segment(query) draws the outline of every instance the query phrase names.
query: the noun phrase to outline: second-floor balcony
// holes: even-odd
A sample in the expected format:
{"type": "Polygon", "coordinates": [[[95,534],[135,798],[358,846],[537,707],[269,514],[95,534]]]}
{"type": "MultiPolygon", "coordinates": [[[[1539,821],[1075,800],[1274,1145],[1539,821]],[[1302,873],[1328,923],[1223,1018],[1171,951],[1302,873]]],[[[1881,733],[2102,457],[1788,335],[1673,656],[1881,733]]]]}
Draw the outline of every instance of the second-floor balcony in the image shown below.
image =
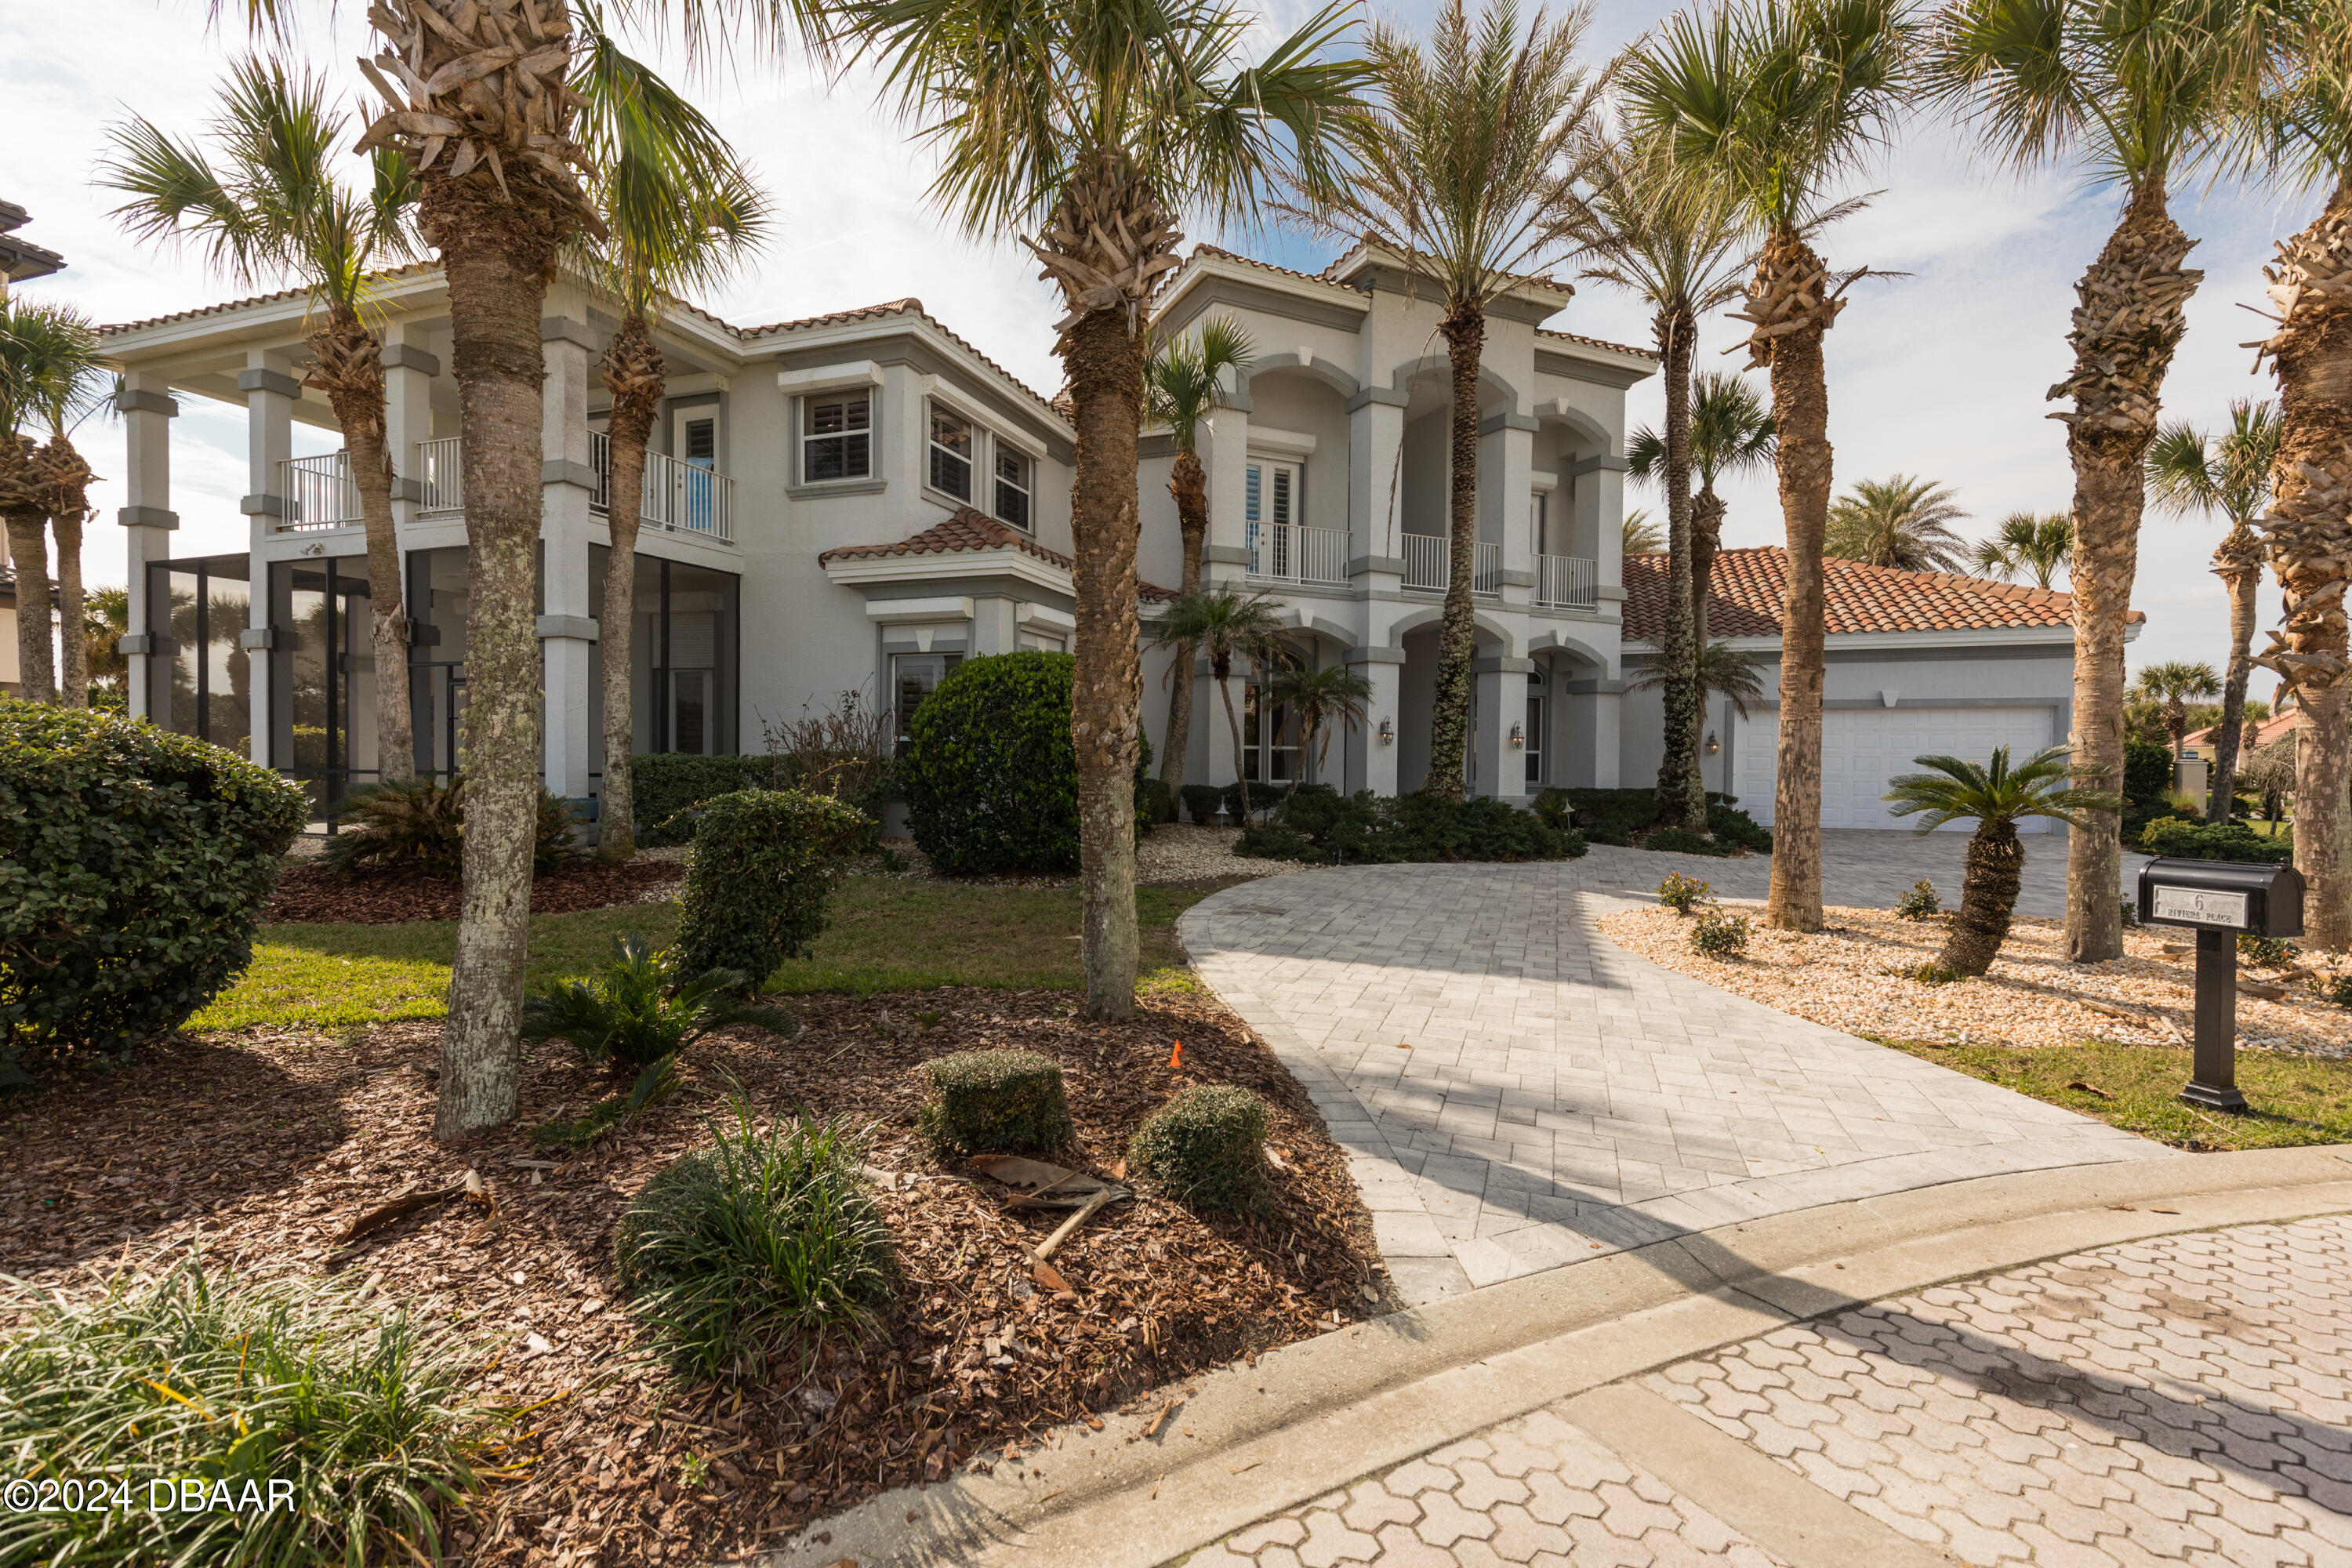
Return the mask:
{"type": "MultiPolygon", "coordinates": [[[[648,451],[641,490],[640,527],[732,542],[732,479],[711,468],[648,451]]],[[[363,520],[358,491],[351,478],[348,450],[286,461],[280,464],[282,511],[274,527],[279,532],[307,532],[355,525],[363,520]]],[[[456,437],[416,442],[413,473],[420,488],[419,517],[442,518],[462,514],[461,440],[456,437]]],[[[610,438],[597,432],[590,437],[595,483],[590,510],[600,517],[609,512],[610,438]]]]}
{"type": "Polygon", "coordinates": [[[1253,522],[1245,525],[1249,576],[1257,580],[1313,584],[1346,585],[1349,531],[1279,522],[1253,522]]]}
{"type": "Polygon", "coordinates": [[[1591,609],[1598,606],[1598,562],[1591,559],[1538,553],[1535,558],[1537,575],[1534,602],[1538,608],[1591,609]]]}
{"type": "MultiPolygon", "coordinates": [[[[1402,584],[1405,588],[1444,592],[1449,588],[1451,541],[1441,535],[1404,534],[1404,568],[1402,584]]],[[[1473,563],[1473,591],[1477,597],[1498,598],[1502,585],[1502,548],[1499,542],[1476,542],[1473,563]]]]}

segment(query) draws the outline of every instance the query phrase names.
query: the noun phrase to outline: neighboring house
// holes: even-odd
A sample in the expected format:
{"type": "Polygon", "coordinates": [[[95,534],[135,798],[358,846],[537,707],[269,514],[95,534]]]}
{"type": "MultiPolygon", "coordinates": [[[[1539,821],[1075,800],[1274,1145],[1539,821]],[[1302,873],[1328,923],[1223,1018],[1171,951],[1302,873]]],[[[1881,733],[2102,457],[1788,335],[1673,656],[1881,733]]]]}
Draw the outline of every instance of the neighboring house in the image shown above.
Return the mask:
{"type": "Polygon", "coordinates": [[[19,692],[21,670],[16,632],[16,573],[13,565],[0,561],[0,692],[14,696],[19,692]]]}
{"type": "MultiPolygon", "coordinates": [[[[1882,798],[1893,775],[1914,770],[1915,756],[1942,752],[1981,761],[2004,743],[2015,757],[2065,741],[2071,729],[2074,658],[2070,594],[1944,574],[1911,573],[1833,559],[1825,563],[1826,627],[1822,823],[1824,827],[1909,828],[1909,821],[1890,816],[1882,798]]],[[[1777,754],[1780,616],[1786,584],[1786,552],[1772,548],[1726,550],[1716,558],[1708,611],[1710,637],[1751,653],[1761,661],[1762,698],[1742,720],[1727,699],[1713,699],[1704,718],[1703,764],[1707,788],[1733,795],[1761,823],[1771,821],[1777,754]]],[[[1627,661],[1638,667],[1653,661],[1664,627],[1667,558],[1646,553],[1625,563],[1627,661]]],[[[1661,758],[1662,697],[1648,689],[1627,698],[1625,780],[1637,784],[1654,777],[1661,758]]],[[[2133,610],[2126,637],[2136,639],[2146,617],[2133,610]]],[[[2042,819],[2031,819],[2020,831],[2043,829],[2042,819]]]]}
{"type": "MultiPolygon", "coordinates": [[[[1064,409],[1040,397],[909,300],[749,329],[682,307],[656,328],[672,374],[646,478],[633,644],[640,751],[719,752],[761,750],[763,726],[852,690],[907,719],[961,658],[1028,648],[1067,649],[1073,633],[1069,498],[1076,439],[1064,409]]],[[[171,728],[237,746],[328,798],[376,773],[365,548],[342,454],[294,458],[293,426],[335,428],[324,397],[301,386],[306,298],[292,290],[104,330],[110,359],[122,373],[132,709],[171,728]],[[249,415],[248,549],[209,558],[175,555],[169,423],[189,395],[242,405],[249,415]]],[[[1282,603],[1301,657],[1356,662],[1374,682],[1370,726],[1332,744],[1329,782],[1388,793],[1423,784],[1444,563],[1446,379],[1431,292],[1361,249],[1314,277],[1200,247],[1164,290],[1157,324],[1175,332],[1213,310],[1241,317],[1263,355],[1203,444],[1213,500],[1208,576],[1265,590],[1282,603]]],[[[1523,799],[1540,784],[1617,782],[1623,389],[1655,369],[1649,353],[1538,329],[1570,301],[1566,288],[1532,279],[1492,310],[1484,376],[1475,776],[1479,790],[1523,799]]],[[[453,766],[465,689],[466,531],[446,292],[437,269],[417,265],[386,276],[382,299],[419,766],[453,766]]],[[[577,800],[599,789],[605,398],[594,362],[616,320],[609,303],[566,278],[547,297],[542,595],[547,786],[577,800]]],[[[1180,554],[1165,438],[1146,437],[1140,608],[1149,616],[1178,581],[1180,554]]],[[[1252,699],[1243,773],[1279,781],[1304,768],[1294,727],[1252,699]]],[[[1226,783],[1236,774],[1218,697],[1198,671],[1191,780],[1226,783]]],[[[1144,720],[1156,744],[1165,731],[1167,656],[1146,658],[1144,720]]]]}
{"type": "MultiPolygon", "coordinates": [[[[2175,787],[2204,804],[2210,792],[2215,752],[2214,742],[2217,727],[2210,726],[2189,731],[2175,766],[2175,787]]],[[[2252,755],[2303,728],[2305,715],[2290,695],[2282,696],[2280,710],[2258,723],[2258,739],[2251,749],[2241,742],[2238,765],[2242,769],[2252,755]]]]}
{"type": "Polygon", "coordinates": [[[59,254],[24,238],[16,232],[29,222],[29,215],[20,205],[0,200],[0,298],[5,298],[8,284],[48,276],[61,270],[66,262],[59,254]]]}

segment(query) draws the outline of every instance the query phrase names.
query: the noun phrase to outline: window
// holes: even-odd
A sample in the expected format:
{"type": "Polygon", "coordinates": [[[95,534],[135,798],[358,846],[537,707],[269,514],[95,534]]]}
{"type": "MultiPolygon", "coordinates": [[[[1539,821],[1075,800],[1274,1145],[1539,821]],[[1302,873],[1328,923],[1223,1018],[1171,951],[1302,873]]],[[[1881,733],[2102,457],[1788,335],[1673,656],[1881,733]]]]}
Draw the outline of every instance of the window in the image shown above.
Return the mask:
{"type": "Polygon", "coordinates": [[[1539,555],[1557,552],[1549,549],[1548,521],[1549,510],[1549,494],[1538,493],[1532,497],[1531,515],[1534,552],[1539,555]]]}
{"type": "MultiPolygon", "coordinates": [[[[1526,780],[1530,785],[1542,783],[1542,755],[1545,733],[1546,699],[1532,689],[1527,700],[1527,714],[1525,736],[1526,780]]],[[[1529,679],[1531,688],[1539,687],[1541,676],[1531,673],[1529,679]]]]}
{"type": "Polygon", "coordinates": [[[897,755],[903,757],[911,751],[911,724],[918,710],[948,674],[960,664],[961,656],[957,654],[895,655],[892,662],[897,755]]]}
{"type": "Polygon", "coordinates": [[[972,430],[970,422],[937,405],[931,405],[929,450],[929,481],[931,488],[966,502],[971,499],[972,455],[972,430]]]}
{"type": "Polygon", "coordinates": [[[1031,528],[1031,460],[1027,456],[1007,447],[1000,439],[995,450],[995,514],[999,520],[1025,531],[1031,528]]]}
{"type": "Polygon", "coordinates": [[[1272,462],[1253,458],[1245,467],[1245,520],[1249,524],[1269,523],[1286,526],[1297,521],[1297,500],[1299,493],[1299,469],[1296,464],[1272,462]]]}
{"type": "Polygon", "coordinates": [[[1245,686],[1243,721],[1244,746],[1243,778],[1253,783],[1285,784],[1301,776],[1300,725],[1285,705],[1261,702],[1261,687],[1254,681],[1245,686]]]}
{"type": "Polygon", "coordinates": [[[801,480],[806,484],[868,477],[871,472],[871,394],[864,390],[804,398],[801,480]]]}
{"type": "Polygon", "coordinates": [[[707,468],[715,468],[715,418],[692,418],[684,423],[684,458],[689,465],[707,468]]]}

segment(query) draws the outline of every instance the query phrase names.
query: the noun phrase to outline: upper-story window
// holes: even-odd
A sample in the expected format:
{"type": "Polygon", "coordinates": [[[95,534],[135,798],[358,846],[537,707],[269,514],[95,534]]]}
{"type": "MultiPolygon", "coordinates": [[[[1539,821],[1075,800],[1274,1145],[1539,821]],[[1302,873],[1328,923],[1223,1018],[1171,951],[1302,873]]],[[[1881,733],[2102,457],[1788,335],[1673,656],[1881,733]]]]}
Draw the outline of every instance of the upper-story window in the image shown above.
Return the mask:
{"type": "Polygon", "coordinates": [[[871,437],[872,429],[871,393],[863,389],[856,392],[814,395],[803,399],[802,479],[804,483],[869,477],[872,471],[871,437]]]}
{"type": "Polygon", "coordinates": [[[1026,532],[1031,527],[1032,461],[1027,456],[998,440],[996,444],[994,462],[995,474],[994,502],[996,518],[1026,532]]]}
{"type": "Polygon", "coordinates": [[[929,482],[932,489],[967,502],[971,500],[973,433],[971,423],[935,403],[931,407],[929,448],[929,482]]]}

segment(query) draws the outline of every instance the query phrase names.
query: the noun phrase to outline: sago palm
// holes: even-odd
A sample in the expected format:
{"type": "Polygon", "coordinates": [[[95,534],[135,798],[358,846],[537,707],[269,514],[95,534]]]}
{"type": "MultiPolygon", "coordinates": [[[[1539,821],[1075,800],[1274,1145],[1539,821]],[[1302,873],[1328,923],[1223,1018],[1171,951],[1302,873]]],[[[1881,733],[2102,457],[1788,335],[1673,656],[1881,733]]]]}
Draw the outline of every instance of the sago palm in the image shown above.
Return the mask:
{"type": "Polygon", "coordinates": [[[1765,237],[1739,319],[1750,324],[1749,363],[1768,368],[1776,430],[1775,458],[1786,533],[1787,563],[1772,866],[1766,922],[1780,929],[1817,930],[1822,921],[1820,825],[1825,616],[1822,553],[1832,484],[1823,345],[1852,279],[1834,277],[1810,237],[1851,205],[1835,202],[1832,189],[1879,144],[1910,89],[1911,23],[1902,0],[1743,0],[1705,18],[1679,15],[1634,47],[1625,69],[1625,116],[1637,135],[1659,139],[1689,180],[1729,191],[1765,237]]]}
{"type": "Polygon", "coordinates": [[[209,142],[175,139],[142,117],[113,125],[98,183],[128,197],[112,214],[142,243],[198,251],[212,268],[239,288],[260,288],[289,276],[309,292],[314,314],[305,338],[313,358],[302,379],[327,395],[344,439],[350,481],[359,501],[367,549],[379,775],[386,783],[407,780],[415,769],[404,589],[392,503],[395,465],[387,439],[386,377],[376,317],[379,269],[414,255],[413,210],[415,190],[403,155],[388,147],[375,153],[369,188],[357,190],[336,175],[348,116],[332,107],[326,79],[273,58],[255,56],[233,64],[209,127],[209,142]]]}
{"type": "MultiPolygon", "coordinates": [[[[1705,648],[1713,564],[1719,551],[1727,503],[1716,488],[1717,481],[1771,466],[1775,446],[1772,413],[1751,383],[1735,374],[1705,372],[1694,377],[1689,442],[1690,467],[1700,482],[1691,500],[1692,569],[1694,618],[1697,642],[1705,648]]],[[[1664,438],[1647,427],[1641,427],[1627,440],[1628,472],[1633,478],[1659,483],[1664,471],[1664,438]]]]}
{"type": "Polygon", "coordinates": [[[559,1039],[572,1045],[590,1065],[618,1072],[642,1072],[720,1028],[750,1024],[789,1036],[797,1025],[784,1009],[741,1000],[751,988],[745,975],[731,970],[714,970],[699,975],[680,974],[670,949],[656,949],[639,933],[614,939],[610,956],[584,980],[551,982],[532,995],[524,1007],[521,1035],[526,1045],[559,1039]]]}
{"type": "Polygon", "coordinates": [[[1072,499],[1076,672],[1073,721],[1078,768],[1083,963],[1089,1015],[1119,1018],[1132,1014],[1138,959],[1132,779],[1139,747],[1141,684],[1137,602],[1138,447],[1144,408],[1145,307],[1164,275],[1176,268],[1181,215],[1189,208],[1213,222],[1252,220],[1273,184],[1289,175],[1323,183],[1363,76],[1359,65],[1320,58],[1353,24],[1343,6],[1322,10],[1250,64],[1258,17],[1228,0],[846,0],[837,21],[845,47],[882,63],[890,92],[942,160],[930,195],[970,237],[1020,237],[1063,298],[1056,348],[1068,377],[1077,437],[1072,499]]]}
{"type": "Polygon", "coordinates": [[[88,319],[70,306],[17,296],[0,300],[0,521],[5,521],[9,553],[16,563],[20,693],[29,701],[58,701],[58,665],[52,650],[52,617],[61,609],[65,616],[65,700],[68,706],[87,705],[87,669],[76,629],[84,614],[79,551],[89,471],[72,446],[70,432],[103,382],[95,331],[88,319]],[[51,597],[44,524],[55,525],[58,546],[57,596],[51,597]],[[35,431],[47,427],[48,442],[36,443],[35,431]]]}
{"type": "Polygon", "coordinates": [[[676,293],[717,288],[764,240],[770,220],[765,196],[729,144],[706,116],[616,46],[592,13],[583,15],[586,43],[575,87],[582,99],[581,134],[592,171],[591,193],[606,232],[604,242],[587,249],[587,268],[621,308],[621,321],[604,348],[597,370],[610,395],[605,485],[609,543],[599,637],[603,692],[603,765],[598,856],[625,861],[635,853],[633,788],[635,669],[632,662],[636,555],[649,437],[667,386],[667,364],[651,328],[676,293]]]}
{"type": "Polygon", "coordinates": [[[2162,427],[2147,460],[2148,486],[2160,510],[2175,515],[2220,513],[2231,528],[2213,552],[2211,571],[2224,582],[2230,603],[2230,650],[2222,688],[2222,713],[2216,731],[2207,821],[2227,823],[2232,811],[2238,744],[2245,710],[2264,543],[2252,525],[2263,516],[2280,442],[2281,424],[2272,403],[2242,399],[2231,402],[2230,431],[2211,437],[2183,421],[2162,427]]]}
{"type": "Polygon", "coordinates": [[[2221,679],[2208,662],[2172,660],[2143,667],[2131,688],[2137,695],[2160,706],[2164,731],[2169,736],[2176,764],[2185,751],[2185,738],[2190,724],[2189,703],[2207,701],[2222,692],[2221,679]]]}
{"type": "MultiPolygon", "coordinates": [[[[1216,408],[1225,405],[1228,378],[1245,371],[1255,356],[1255,343],[1238,321],[1221,314],[1203,321],[1197,334],[1160,344],[1145,366],[1146,417],[1167,427],[1175,450],[1168,489],[1177,507],[1182,553],[1179,591],[1188,596],[1201,591],[1203,551],[1209,523],[1206,477],[1197,448],[1202,429],[1216,408]]],[[[1162,777],[1171,802],[1181,798],[1190,740],[1195,649],[1178,647],[1162,755],[1162,777]]]]}
{"type": "Polygon", "coordinates": [[[1952,524],[1966,518],[1948,487],[1898,473],[1886,480],[1860,480],[1831,508],[1823,551],[1829,556],[1905,571],[1958,573],[1966,567],[1966,543],[1953,531],[1952,524]]]}
{"type": "Polygon", "coordinates": [[[1491,0],[1475,23],[1460,0],[1444,0],[1427,44],[1393,24],[1376,24],[1368,49],[1381,103],[1361,130],[1356,168],[1305,190],[1303,211],[1326,232],[1380,247],[1435,298],[1448,359],[1451,405],[1447,450],[1449,557],[1433,710],[1427,790],[1457,800],[1465,794],[1475,646],[1474,574],[1476,535],[1481,363],[1488,306],[1528,280],[1524,275],[1570,243],[1584,209],[1576,191],[1580,167],[1594,157],[1606,74],[1587,70],[1577,52],[1589,24],[1590,8],[1576,5],[1553,25],[1539,12],[1522,35],[1515,0],[1491,0]]]}
{"type": "Polygon", "coordinates": [[[2063,513],[2037,514],[2020,511],[2004,518],[1991,538],[1979,542],[1969,555],[1969,566],[1975,571],[2007,582],[2030,574],[2040,589],[2052,590],[2057,574],[2066,568],[2072,556],[2073,534],[2071,520],[2063,513]]]}
{"type": "MultiPolygon", "coordinates": [[[[2264,0],[1957,0],[1937,15],[1930,49],[1932,82],[1939,96],[1970,120],[1989,156],[2021,168],[2068,163],[2122,193],[2121,218],[2078,282],[2069,339],[2074,365],[2048,395],[2073,405],[2062,414],[2074,477],[2073,586],[2075,629],[2074,762],[2084,780],[2115,787],[2122,781],[2125,637],[2146,489],[2143,460],[2157,434],[2162,384],[2186,325],[2185,304],[2203,275],[2184,266],[2192,243],[2168,208],[2172,182],[2208,154],[2261,63],[2280,10],[2264,0]]],[[[2088,829],[2070,835],[2065,942],[2075,962],[2103,962],[2122,952],[2117,887],[2120,818],[2094,815],[2088,829]]]]}
{"type": "Polygon", "coordinates": [[[1171,667],[1171,678],[1181,682],[1191,679],[1189,658],[1206,658],[1228,721],[1237,780],[1245,751],[1240,720],[1232,697],[1231,681],[1236,659],[1247,664],[1267,662],[1279,647],[1283,628],[1279,614],[1262,594],[1244,595],[1229,587],[1214,587],[1181,597],[1150,624],[1150,635],[1157,647],[1192,649],[1186,663],[1171,667]]]}
{"type": "Polygon", "coordinates": [[[1962,897],[1936,963],[1967,977],[1981,977],[1994,962],[2011,928],[2024,857],[2016,823],[2035,816],[2058,820],[2079,833],[2092,813],[2121,810],[2119,795],[2071,784],[2067,747],[2043,749],[2012,768],[2008,746],[1996,747],[1988,764],[1940,754],[1916,757],[1914,763],[1929,772],[1895,776],[1885,797],[1892,816],[1921,816],[1917,831],[1924,835],[1954,821],[1976,821],[1966,856],[1962,897]]]}
{"type": "MultiPolygon", "coordinates": [[[[1297,720],[1301,727],[1301,760],[1312,757],[1318,776],[1323,770],[1332,731],[1365,722],[1366,705],[1373,691],[1367,677],[1341,663],[1318,668],[1296,663],[1274,671],[1266,688],[1267,700],[1297,720]],[[1318,733],[1323,737],[1321,750],[1316,749],[1318,733]]],[[[1289,792],[1295,794],[1307,769],[1303,766],[1294,772],[1289,792]]]]}
{"type": "Polygon", "coordinates": [[[1577,234],[1591,261],[1582,276],[1608,282],[1639,299],[1647,309],[1660,356],[1665,405],[1663,432],[1649,472],[1664,490],[1668,519],[1668,591],[1663,644],[1663,756],[1656,784],[1661,823],[1704,831],[1706,813],[1699,752],[1703,718],[1696,667],[1704,638],[1697,619],[1698,583],[1692,495],[1693,360],[1700,319],[1740,294],[1738,276],[1745,259],[1745,212],[1724,185],[1684,180],[1664,144],[1627,141],[1608,147],[1591,176],[1593,187],[1577,234]]]}

